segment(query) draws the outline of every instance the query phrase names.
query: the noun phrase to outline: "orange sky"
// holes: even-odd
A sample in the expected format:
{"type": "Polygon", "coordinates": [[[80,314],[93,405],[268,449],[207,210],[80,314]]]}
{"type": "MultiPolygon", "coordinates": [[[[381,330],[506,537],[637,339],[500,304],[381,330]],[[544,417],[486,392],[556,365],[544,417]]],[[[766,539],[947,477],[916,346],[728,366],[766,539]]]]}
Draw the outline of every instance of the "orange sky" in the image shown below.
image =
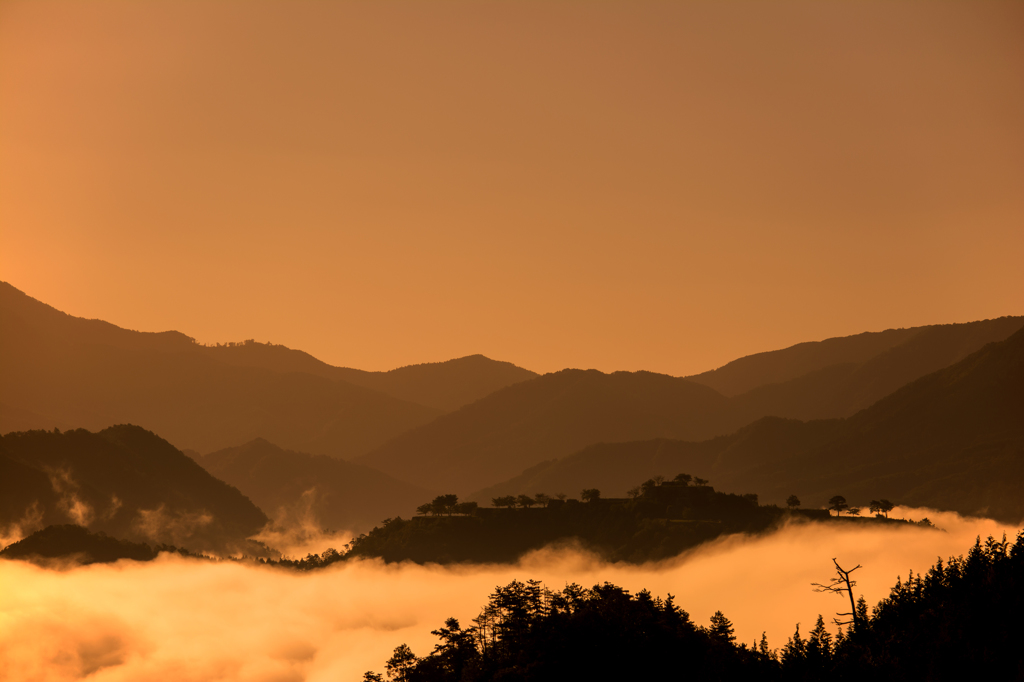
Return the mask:
{"type": "Polygon", "coordinates": [[[860,331],[1024,313],[1024,3],[690,3],[160,2],[0,3],[0,278],[67,312],[142,330],[178,329],[206,342],[255,338],[301,348],[333,364],[379,369],[479,352],[542,372],[569,366],[694,373],[748,353],[860,331]]]}

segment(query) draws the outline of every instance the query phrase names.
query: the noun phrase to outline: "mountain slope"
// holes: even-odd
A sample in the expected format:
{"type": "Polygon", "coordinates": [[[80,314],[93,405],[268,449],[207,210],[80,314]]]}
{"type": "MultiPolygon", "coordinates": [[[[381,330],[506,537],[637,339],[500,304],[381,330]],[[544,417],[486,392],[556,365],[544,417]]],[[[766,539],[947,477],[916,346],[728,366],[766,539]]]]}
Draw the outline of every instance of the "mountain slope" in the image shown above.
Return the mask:
{"type": "Polygon", "coordinates": [[[1004,341],[990,344],[957,363],[919,379],[848,419],[804,422],[767,417],[729,436],[697,443],[664,440],[596,445],[554,462],[548,462],[503,483],[472,495],[483,502],[496,495],[540,492],[577,494],[582,487],[597,487],[609,495],[621,494],[627,481],[685,472],[710,479],[719,489],[756,490],[764,501],[782,503],[789,494],[797,494],[806,505],[820,506],[832,495],[843,494],[851,503],[864,505],[871,499],[887,498],[905,504],[930,506],[972,514],[985,514],[1013,523],[1024,518],[1024,378],[1024,333],[1023,329],[1004,341]]]}
{"type": "Polygon", "coordinates": [[[202,352],[222,363],[238,366],[268,369],[279,372],[301,372],[370,389],[389,396],[444,411],[452,411],[477,400],[499,389],[538,376],[534,372],[518,367],[512,363],[492,360],[482,355],[474,355],[442,362],[406,366],[383,372],[374,372],[328,365],[304,352],[277,345],[249,341],[245,343],[202,347],[202,352]]]}
{"type": "Polygon", "coordinates": [[[365,372],[361,370],[342,369],[341,377],[351,383],[369,388],[400,398],[447,411],[452,411],[486,396],[501,388],[537,377],[537,374],[508,362],[496,361],[479,354],[442,362],[411,365],[384,372],[365,372]]]}
{"type": "Polygon", "coordinates": [[[851,410],[848,405],[834,406],[829,416],[842,416],[831,413],[838,409],[853,412],[869,405],[910,381],[960,360],[990,342],[1003,340],[1024,326],[1024,317],[1017,316],[959,324],[936,325],[872,332],[798,344],[784,349],[759,353],[735,360],[717,369],[688,377],[692,381],[711,387],[728,397],[738,396],[758,389],[791,382],[823,372],[854,374],[861,373],[851,382],[857,386],[836,391],[837,395],[851,396],[848,400],[857,406],[851,410]],[[858,396],[857,390],[868,393],[858,396]]]}
{"type": "MultiPolygon", "coordinates": [[[[763,459],[779,458],[794,450],[803,451],[830,441],[841,425],[841,420],[820,421],[807,423],[770,417],[758,421],[732,434],[704,441],[694,442],[661,438],[653,440],[594,444],[563,458],[544,462],[524,471],[518,476],[471,494],[466,498],[487,505],[496,496],[545,493],[550,495],[562,493],[577,498],[583,489],[596,488],[606,497],[626,497],[627,489],[658,474],[671,478],[681,472],[709,479],[723,490],[721,467],[717,464],[721,457],[732,456],[731,466],[736,466],[736,461],[752,455],[755,465],[763,459]],[[749,442],[757,443],[751,452],[749,442]]],[[[762,492],[755,482],[750,482],[744,492],[762,492]]],[[[739,490],[727,481],[724,489],[739,490]]]]}
{"type": "MultiPolygon", "coordinates": [[[[426,482],[432,487],[467,494],[509,478],[545,460],[564,457],[590,444],[664,438],[697,441],[731,433],[766,416],[809,419],[847,417],[906,383],[959,360],[993,339],[1002,340],[1024,326],[1024,318],[1002,318],[960,325],[942,325],[890,334],[860,335],[851,342],[811,344],[811,355],[830,361],[841,356],[859,360],[821,368],[787,382],[767,385],[729,398],[693,381],[644,372],[604,374],[596,371],[565,370],[509,387],[428,425],[410,431],[367,454],[359,461],[401,478],[426,482]],[[844,353],[828,351],[834,345],[844,353]]],[[[811,365],[804,353],[788,363],[800,371],[811,365]]]]}
{"type": "Polygon", "coordinates": [[[1024,489],[1024,329],[1004,341],[989,345],[956,364],[915,381],[846,421],[843,437],[792,459],[790,467],[803,475],[795,478],[797,483],[821,492],[849,480],[852,494],[896,497],[908,504],[933,504],[968,513],[981,513],[1019,522],[1024,516],[1024,501],[1019,493],[1024,489]]]}
{"type": "Polygon", "coordinates": [[[683,379],[645,372],[604,374],[595,370],[563,370],[503,389],[475,403],[400,436],[357,460],[391,475],[408,480],[415,480],[434,489],[465,493],[510,476],[525,467],[570,452],[596,441],[625,440],[648,437],[692,437],[717,428],[725,399],[712,390],[683,379]]]}
{"type": "Polygon", "coordinates": [[[0,405],[0,431],[15,427],[51,428],[59,424],[98,429],[113,423],[132,422],[156,430],[179,446],[207,452],[262,436],[304,451],[349,458],[367,451],[406,430],[432,420],[442,411],[388,396],[366,388],[304,372],[290,372],[219,362],[225,354],[199,345],[178,332],[151,334],[124,330],[104,322],[74,318],[26,296],[7,284],[0,285],[0,312],[5,332],[0,337],[0,405]]]}
{"type": "Polygon", "coordinates": [[[906,340],[860,363],[854,362],[827,366],[786,382],[761,386],[734,398],[734,408],[747,417],[746,422],[768,415],[805,420],[851,416],[914,380],[955,363],[992,342],[1006,339],[1024,326],[1024,317],[1004,317],[963,324],[937,325],[909,330],[916,332],[906,340]]]}
{"type": "Polygon", "coordinates": [[[258,532],[268,521],[262,511],[236,489],[215,478],[166,441],[138,426],[120,425],[95,433],[80,429],[63,433],[38,431],[11,433],[0,437],[0,527],[8,537],[18,531],[25,533],[40,527],[71,522],[129,540],[176,544],[216,551],[251,550],[244,539],[258,532]]]}
{"type": "Polygon", "coordinates": [[[246,444],[201,456],[196,460],[210,473],[236,487],[268,513],[283,523],[305,522],[320,527],[357,532],[368,530],[384,518],[413,515],[417,506],[432,498],[433,494],[420,487],[394,479],[380,472],[364,466],[327,457],[287,451],[263,439],[257,439],[246,444]]]}
{"type": "Polygon", "coordinates": [[[832,338],[816,342],[805,342],[783,349],[758,353],[742,357],[716,369],[687,377],[692,381],[708,386],[726,396],[736,396],[761,386],[789,381],[821,369],[835,365],[863,363],[881,353],[908,340],[918,333],[920,328],[892,329],[880,332],[867,332],[851,336],[832,338]]]}

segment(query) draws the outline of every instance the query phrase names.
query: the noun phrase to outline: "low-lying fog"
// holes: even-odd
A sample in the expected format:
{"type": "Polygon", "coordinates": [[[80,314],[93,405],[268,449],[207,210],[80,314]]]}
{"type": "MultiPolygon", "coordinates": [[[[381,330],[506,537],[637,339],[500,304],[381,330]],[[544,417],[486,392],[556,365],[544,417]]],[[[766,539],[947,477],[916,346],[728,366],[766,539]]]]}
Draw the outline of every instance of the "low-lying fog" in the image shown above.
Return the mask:
{"type": "Polygon", "coordinates": [[[1015,536],[1018,529],[985,519],[969,519],[929,510],[896,509],[893,516],[929,517],[946,532],[917,528],[811,524],[792,525],[768,537],[725,539],[673,560],[641,566],[609,565],[572,549],[536,551],[516,565],[450,568],[358,561],[307,574],[274,568],[163,557],[151,563],[122,562],[56,571],[14,561],[0,561],[0,667],[10,680],[68,680],[87,676],[96,681],[152,679],[195,680],[359,680],[367,669],[381,671],[394,646],[406,642],[420,655],[428,653],[436,640],[428,633],[453,615],[468,627],[494,587],[516,579],[538,578],[555,590],[572,581],[588,586],[607,580],[635,592],[645,587],[660,597],[671,592],[697,623],[702,624],[719,608],[733,621],[740,641],[752,643],[766,630],[771,647],[782,647],[798,621],[806,634],[820,612],[828,619],[838,610],[847,610],[838,596],[813,592],[810,584],[833,576],[832,556],[847,568],[859,563],[857,591],[872,605],[885,596],[898,575],[926,570],[938,558],[965,553],[977,535],[1015,536]]]}

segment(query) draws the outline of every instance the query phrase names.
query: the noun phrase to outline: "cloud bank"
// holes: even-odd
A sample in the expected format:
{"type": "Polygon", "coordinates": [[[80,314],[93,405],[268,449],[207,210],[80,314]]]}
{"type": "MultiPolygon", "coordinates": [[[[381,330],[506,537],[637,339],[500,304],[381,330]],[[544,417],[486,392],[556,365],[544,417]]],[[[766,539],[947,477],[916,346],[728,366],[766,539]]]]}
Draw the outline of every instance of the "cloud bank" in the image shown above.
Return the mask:
{"type": "Polygon", "coordinates": [[[939,557],[965,553],[977,535],[1015,535],[1018,530],[987,519],[968,519],[929,510],[896,509],[895,514],[917,518],[926,515],[946,531],[809,523],[791,525],[768,537],[729,537],[669,561],[639,566],[608,564],[572,548],[538,550],[512,566],[443,567],[356,561],[308,574],[228,562],[212,563],[166,556],[147,564],[124,562],[53,571],[18,562],[0,561],[0,666],[11,680],[73,680],[88,677],[99,682],[146,679],[259,681],[263,682],[356,680],[368,669],[380,670],[394,647],[405,642],[420,656],[432,650],[434,639],[429,633],[451,615],[468,625],[495,586],[517,579],[539,578],[555,589],[573,581],[587,586],[606,580],[636,591],[644,587],[661,596],[671,592],[697,623],[704,624],[720,608],[734,623],[739,641],[752,642],[765,630],[773,649],[782,646],[798,621],[807,629],[820,612],[827,617],[844,606],[837,597],[813,592],[810,583],[831,577],[833,556],[844,565],[862,564],[857,591],[873,604],[886,595],[898,575],[926,570],[939,557]]]}

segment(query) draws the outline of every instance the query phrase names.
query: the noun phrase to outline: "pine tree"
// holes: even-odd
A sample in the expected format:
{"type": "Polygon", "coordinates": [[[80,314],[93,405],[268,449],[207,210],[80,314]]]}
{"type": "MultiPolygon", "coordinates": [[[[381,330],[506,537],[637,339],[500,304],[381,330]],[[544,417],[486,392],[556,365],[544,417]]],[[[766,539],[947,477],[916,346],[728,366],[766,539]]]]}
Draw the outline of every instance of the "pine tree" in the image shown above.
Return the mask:
{"type": "Polygon", "coordinates": [[[784,666],[799,665],[806,659],[806,644],[800,634],[798,622],[794,634],[782,649],[781,660],[784,666]]]}
{"type": "Polygon", "coordinates": [[[734,628],[730,620],[720,611],[716,611],[710,620],[711,626],[708,631],[712,637],[724,643],[731,643],[735,641],[734,628]]]}

